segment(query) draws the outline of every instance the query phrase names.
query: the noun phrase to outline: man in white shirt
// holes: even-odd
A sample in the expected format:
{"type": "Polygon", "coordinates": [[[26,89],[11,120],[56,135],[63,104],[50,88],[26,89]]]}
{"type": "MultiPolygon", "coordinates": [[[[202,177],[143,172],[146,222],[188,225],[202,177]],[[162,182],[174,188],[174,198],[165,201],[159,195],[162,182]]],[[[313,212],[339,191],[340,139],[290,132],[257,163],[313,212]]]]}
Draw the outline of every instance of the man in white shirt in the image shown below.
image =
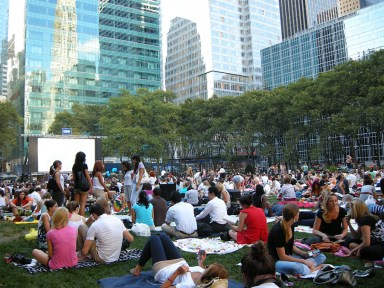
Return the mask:
{"type": "Polygon", "coordinates": [[[357,178],[355,174],[354,174],[352,170],[350,170],[346,178],[347,182],[348,180],[349,186],[349,187],[354,188],[356,188],[356,184],[357,178]]]}
{"type": "Polygon", "coordinates": [[[95,220],[89,228],[85,225],[81,225],[79,228],[79,243],[81,251],[84,256],[90,253],[93,260],[99,263],[110,263],[118,260],[120,255],[122,245],[123,237],[129,242],[133,242],[133,237],[125,227],[122,221],[114,216],[105,214],[105,209],[101,204],[95,203],[90,208],[90,215],[95,220]],[[84,243],[82,247],[82,243],[84,243]]]}
{"type": "Polygon", "coordinates": [[[227,216],[227,208],[225,202],[220,198],[220,193],[216,187],[213,186],[208,188],[208,195],[209,201],[204,210],[200,214],[196,216],[196,220],[198,220],[198,233],[200,237],[207,237],[214,233],[218,233],[228,231],[227,222],[223,218],[227,216]]]}
{"type": "Polygon", "coordinates": [[[186,202],[192,205],[193,206],[197,206],[199,203],[199,192],[191,187],[190,186],[185,194],[185,198],[186,202]]]}
{"type": "Polygon", "coordinates": [[[197,231],[197,225],[196,220],[194,216],[194,209],[192,205],[188,203],[181,202],[181,196],[179,192],[175,191],[171,193],[170,200],[172,205],[168,210],[166,216],[165,223],[161,227],[163,232],[168,234],[177,238],[190,238],[198,236],[197,231]],[[170,225],[172,221],[176,223],[176,227],[170,225]]]}

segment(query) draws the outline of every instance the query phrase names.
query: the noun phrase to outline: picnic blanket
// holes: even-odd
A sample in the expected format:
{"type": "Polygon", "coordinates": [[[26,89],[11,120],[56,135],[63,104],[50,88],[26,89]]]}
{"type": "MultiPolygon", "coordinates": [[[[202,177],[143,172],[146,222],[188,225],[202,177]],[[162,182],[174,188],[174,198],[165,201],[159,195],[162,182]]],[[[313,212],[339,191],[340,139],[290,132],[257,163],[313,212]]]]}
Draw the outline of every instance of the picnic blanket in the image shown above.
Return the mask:
{"type": "MultiPolygon", "coordinates": [[[[79,261],[77,266],[70,268],[65,268],[57,270],[52,270],[45,266],[39,263],[34,259],[33,259],[31,264],[27,264],[25,265],[12,262],[15,266],[22,268],[27,270],[28,273],[33,274],[41,272],[50,272],[62,270],[67,269],[74,269],[86,267],[91,267],[100,265],[100,264],[91,259],[87,259],[79,261]]],[[[121,262],[135,259],[139,259],[140,256],[142,251],[138,249],[131,249],[129,250],[125,250],[121,251],[119,259],[115,262],[121,262]]],[[[114,262],[110,262],[112,263],[102,264],[105,265],[116,263],[114,262]]]]}
{"type": "Polygon", "coordinates": [[[284,205],[290,203],[295,204],[300,208],[314,208],[315,203],[314,202],[310,202],[304,201],[305,202],[297,201],[282,201],[277,203],[280,204],[284,205]]]}
{"type": "Polygon", "coordinates": [[[232,253],[240,249],[246,245],[242,244],[238,244],[233,241],[223,241],[218,237],[213,238],[201,238],[203,239],[195,238],[188,238],[176,240],[174,242],[175,246],[183,251],[193,253],[197,253],[201,249],[205,250],[207,254],[218,254],[220,255],[232,253]]]}
{"type": "MultiPolygon", "coordinates": [[[[132,288],[155,287],[160,287],[162,283],[155,282],[154,277],[152,271],[145,271],[147,272],[142,272],[140,276],[127,275],[118,277],[114,277],[104,278],[97,281],[102,288],[132,288]]],[[[240,288],[244,287],[244,285],[229,278],[229,288],[240,288]]]]}

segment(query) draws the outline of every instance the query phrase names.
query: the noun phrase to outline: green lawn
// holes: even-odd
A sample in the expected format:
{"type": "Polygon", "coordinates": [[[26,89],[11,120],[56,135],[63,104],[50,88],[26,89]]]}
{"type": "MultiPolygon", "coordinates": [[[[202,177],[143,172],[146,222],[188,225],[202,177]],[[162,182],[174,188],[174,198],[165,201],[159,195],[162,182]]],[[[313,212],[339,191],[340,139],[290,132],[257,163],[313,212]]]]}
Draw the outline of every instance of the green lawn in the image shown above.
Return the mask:
{"type": "MultiPolygon", "coordinates": [[[[89,268],[74,269],[45,273],[40,273],[32,275],[26,274],[24,270],[9,264],[3,263],[0,267],[0,287],[21,287],[22,285],[29,288],[36,287],[68,287],[72,288],[77,287],[98,287],[96,281],[101,278],[126,275],[130,269],[134,267],[136,261],[125,262],[89,268]]],[[[37,242],[30,242],[24,240],[24,236],[33,225],[16,225],[7,221],[0,221],[0,254],[22,252],[31,257],[31,252],[37,242]]],[[[205,263],[219,262],[227,267],[231,278],[241,281],[240,268],[236,265],[247,251],[247,246],[237,252],[226,255],[209,255],[205,263]]],[[[384,287],[384,269],[377,271],[376,276],[370,279],[358,280],[358,286],[365,287],[384,287]]],[[[362,269],[361,261],[336,257],[328,254],[328,258],[327,262],[336,265],[346,264],[350,266],[354,269],[362,269]]],[[[312,287],[317,286],[309,280],[299,280],[294,282],[296,287],[312,287]]],[[[145,238],[135,237],[135,241],[131,245],[132,248],[142,248],[146,240],[145,238]]],[[[190,265],[197,265],[194,254],[181,252],[190,265]]],[[[296,233],[297,238],[304,237],[305,233],[301,235],[296,233]]],[[[149,265],[146,270],[150,269],[149,265]]]]}

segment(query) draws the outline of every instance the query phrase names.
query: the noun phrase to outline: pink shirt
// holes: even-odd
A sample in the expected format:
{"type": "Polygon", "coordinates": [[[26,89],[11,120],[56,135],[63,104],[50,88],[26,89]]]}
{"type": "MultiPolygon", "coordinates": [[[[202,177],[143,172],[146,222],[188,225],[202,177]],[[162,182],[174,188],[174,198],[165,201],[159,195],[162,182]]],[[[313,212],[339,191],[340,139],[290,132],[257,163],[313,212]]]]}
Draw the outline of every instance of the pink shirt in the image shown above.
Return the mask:
{"type": "Polygon", "coordinates": [[[78,260],[76,252],[77,230],[73,227],[67,226],[61,229],[53,229],[49,231],[46,235],[47,239],[51,241],[53,250],[52,254],[52,258],[49,260],[48,265],[50,269],[59,269],[65,267],[72,267],[78,265],[78,260]]]}

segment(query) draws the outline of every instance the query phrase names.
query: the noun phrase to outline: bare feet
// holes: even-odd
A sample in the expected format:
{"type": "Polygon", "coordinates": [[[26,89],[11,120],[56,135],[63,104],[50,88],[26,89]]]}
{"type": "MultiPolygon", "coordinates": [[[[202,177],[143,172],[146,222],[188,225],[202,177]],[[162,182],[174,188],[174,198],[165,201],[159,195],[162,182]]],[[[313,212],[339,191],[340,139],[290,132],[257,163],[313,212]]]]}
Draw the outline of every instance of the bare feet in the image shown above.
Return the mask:
{"type": "Polygon", "coordinates": [[[136,265],[136,267],[130,270],[130,274],[134,275],[135,276],[139,276],[141,271],[141,267],[138,265],[136,265]]]}
{"type": "Polygon", "coordinates": [[[321,264],[309,270],[312,272],[319,270],[322,268],[323,268],[323,264],[321,264]]]}

